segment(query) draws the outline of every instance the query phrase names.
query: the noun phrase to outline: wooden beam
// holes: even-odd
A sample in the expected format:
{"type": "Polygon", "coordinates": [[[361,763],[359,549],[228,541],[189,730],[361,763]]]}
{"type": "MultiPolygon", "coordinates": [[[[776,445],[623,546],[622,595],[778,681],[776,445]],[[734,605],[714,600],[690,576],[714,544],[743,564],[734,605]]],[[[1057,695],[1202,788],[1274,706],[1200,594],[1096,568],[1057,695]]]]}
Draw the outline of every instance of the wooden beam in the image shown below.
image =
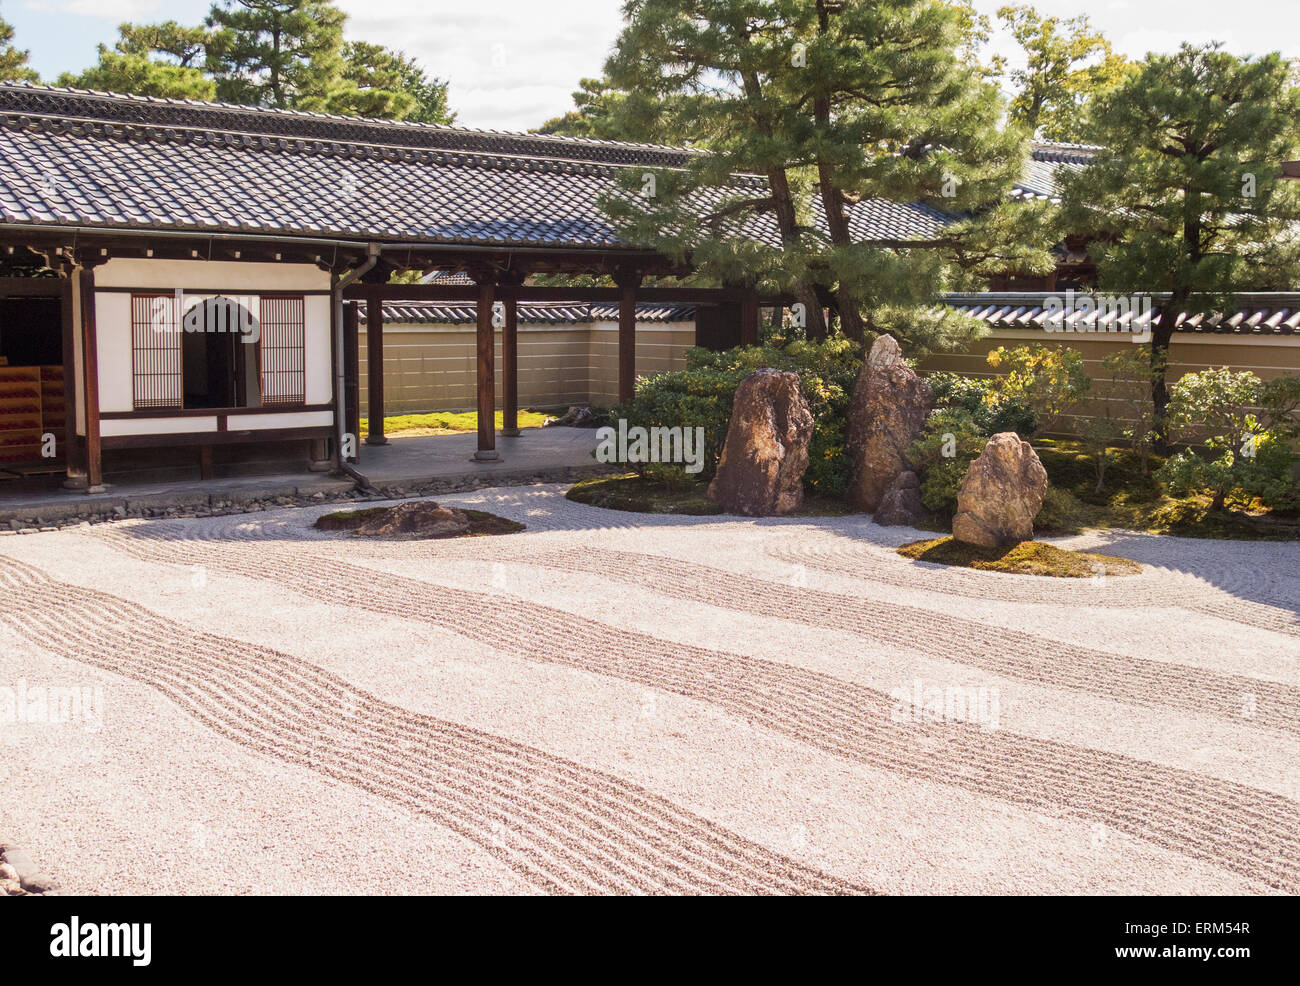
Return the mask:
{"type": "Polygon", "coordinates": [[[354,463],[359,461],[356,445],[360,440],[359,361],[359,303],[347,302],[344,306],[343,339],[343,354],[345,415],[344,433],[353,437],[352,455],[346,460],[354,463]]]}
{"type": "MultiPolygon", "coordinates": [[[[344,299],[367,300],[376,294],[383,301],[470,303],[477,301],[478,287],[472,286],[421,284],[391,284],[375,285],[354,283],[344,289],[344,299]]],[[[745,290],[734,288],[640,287],[637,300],[644,302],[691,305],[713,305],[742,301],[746,295],[745,290]]],[[[615,304],[620,300],[621,292],[618,287],[562,287],[531,285],[520,285],[515,296],[520,303],[555,301],[560,302],[615,304]]],[[[757,296],[762,304],[793,304],[793,296],[780,294],[763,294],[757,296]]]]}
{"type": "Polygon", "coordinates": [[[375,297],[367,305],[367,355],[368,377],[368,433],[366,439],[366,445],[379,446],[389,444],[384,432],[384,356],[382,303],[375,297]]]}
{"type": "Polygon", "coordinates": [[[494,327],[492,323],[495,297],[495,273],[489,270],[479,270],[474,275],[477,282],[477,419],[478,443],[474,458],[479,461],[493,461],[499,459],[499,454],[495,449],[495,383],[494,372],[495,352],[494,327]]]}
{"type": "Polygon", "coordinates": [[[640,283],[640,273],[633,270],[624,270],[617,275],[619,288],[618,351],[618,390],[620,403],[630,401],[634,393],[635,380],[636,312],[637,290],[640,283]]]}
{"type": "Polygon", "coordinates": [[[80,266],[75,273],[79,282],[82,337],[82,366],[85,380],[84,387],[85,452],[86,460],[87,493],[104,493],[102,481],[102,454],[99,413],[99,392],[98,388],[96,311],[93,268],[80,266]]]}

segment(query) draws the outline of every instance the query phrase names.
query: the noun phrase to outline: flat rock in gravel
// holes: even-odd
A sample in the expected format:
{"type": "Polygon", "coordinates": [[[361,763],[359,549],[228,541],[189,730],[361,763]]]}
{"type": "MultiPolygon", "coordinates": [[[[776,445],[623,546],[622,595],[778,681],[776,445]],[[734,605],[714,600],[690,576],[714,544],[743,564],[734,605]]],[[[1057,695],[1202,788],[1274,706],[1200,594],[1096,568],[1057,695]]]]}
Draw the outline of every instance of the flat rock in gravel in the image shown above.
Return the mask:
{"type": "Polygon", "coordinates": [[[442,506],[430,500],[400,504],[368,519],[354,530],[357,535],[369,537],[425,537],[434,538],[459,536],[468,533],[471,519],[461,510],[442,506]]]}

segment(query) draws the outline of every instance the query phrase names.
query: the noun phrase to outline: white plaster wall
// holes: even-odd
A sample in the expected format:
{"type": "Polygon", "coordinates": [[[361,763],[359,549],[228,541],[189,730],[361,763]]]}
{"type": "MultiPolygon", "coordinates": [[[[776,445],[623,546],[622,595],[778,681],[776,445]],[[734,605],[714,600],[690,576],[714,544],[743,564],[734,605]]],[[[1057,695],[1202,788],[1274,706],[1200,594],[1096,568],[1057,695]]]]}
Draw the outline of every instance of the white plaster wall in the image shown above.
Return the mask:
{"type": "Polygon", "coordinates": [[[287,411],[283,413],[264,413],[249,415],[229,415],[227,422],[228,430],[233,431],[259,430],[324,426],[333,424],[333,411],[297,412],[287,411]]]}
{"type": "Polygon", "coordinates": [[[328,290],[330,286],[330,274],[311,264],[261,263],[229,261],[130,259],[112,259],[94,270],[96,286],[171,291],[178,287],[202,293],[218,290],[232,293],[266,291],[293,291],[328,290]]]}
{"type": "Polygon", "coordinates": [[[193,432],[217,432],[218,424],[216,416],[186,416],[173,418],[156,417],[132,419],[110,419],[101,422],[101,435],[106,437],[125,435],[160,435],[181,434],[193,432]]]}
{"type": "MultiPolygon", "coordinates": [[[[227,295],[329,290],[330,275],[313,265],[185,260],[113,259],[95,270],[96,288],[119,288],[169,292],[181,287],[197,297],[219,292],[227,295]]],[[[106,412],[133,410],[130,292],[96,290],[100,410],[106,412]]],[[[309,404],[325,404],[333,401],[333,382],[331,370],[331,306],[329,294],[306,295],[304,303],[305,401],[309,404]]],[[[130,431],[110,431],[105,421],[101,434],[162,434],[206,428],[176,428],[167,423],[174,419],[155,418],[136,423],[140,427],[130,431]]],[[[273,415],[256,428],[292,427],[283,415],[273,415]]],[[[332,424],[332,412],[324,412],[326,420],[309,423],[332,424]]],[[[184,418],[175,420],[194,422],[207,419],[184,418]]]]}

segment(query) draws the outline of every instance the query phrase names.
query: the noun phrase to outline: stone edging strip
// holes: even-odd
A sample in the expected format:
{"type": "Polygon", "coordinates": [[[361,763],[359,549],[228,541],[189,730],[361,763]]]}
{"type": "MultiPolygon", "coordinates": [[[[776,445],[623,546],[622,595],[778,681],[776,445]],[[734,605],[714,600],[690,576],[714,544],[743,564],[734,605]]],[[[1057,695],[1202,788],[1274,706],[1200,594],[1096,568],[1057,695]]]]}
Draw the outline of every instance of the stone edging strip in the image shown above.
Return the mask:
{"type": "Polygon", "coordinates": [[[450,476],[441,479],[425,477],[394,480],[375,485],[381,496],[361,495],[351,483],[315,483],[298,486],[267,486],[210,493],[183,491],[126,496],[88,497],[79,500],[52,502],[46,506],[0,507],[0,536],[55,530],[84,523],[94,524],[131,518],[191,518],[256,512],[286,507],[315,505],[324,502],[357,502],[425,497],[438,494],[466,492],[489,487],[571,482],[609,473],[608,465],[586,465],[450,476]]]}

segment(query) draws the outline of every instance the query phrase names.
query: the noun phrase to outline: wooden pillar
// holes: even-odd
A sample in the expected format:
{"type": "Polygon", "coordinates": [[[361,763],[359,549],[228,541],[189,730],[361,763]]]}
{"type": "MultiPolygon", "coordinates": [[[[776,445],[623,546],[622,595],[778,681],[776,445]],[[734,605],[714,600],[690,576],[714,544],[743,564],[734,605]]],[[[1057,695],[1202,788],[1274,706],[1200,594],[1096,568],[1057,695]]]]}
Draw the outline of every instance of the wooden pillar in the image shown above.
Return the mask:
{"type": "Polygon", "coordinates": [[[484,270],[473,275],[478,283],[477,314],[477,425],[478,443],[474,459],[480,461],[491,461],[499,459],[499,454],[495,449],[495,376],[494,372],[495,350],[493,311],[495,296],[495,272],[484,270]]]}
{"type": "Polygon", "coordinates": [[[523,272],[512,271],[502,277],[501,300],[503,304],[504,316],[502,329],[503,419],[502,435],[506,437],[518,437],[520,433],[518,422],[518,345],[517,296],[515,288],[523,282],[523,272]]]}
{"type": "Polygon", "coordinates": [[[630,270],[620,270],[615,276],[615,281],[620,289],[618,341],[618,390],[620,403],[629,401],[634,397],[635,379],[636,290],[640,282],[640,273],[630,270]]]}
{"type": "Polygon", "coordinates": [[[368,371],[368,431],[366,445],[388,445],[384,432],[384,352],[382,331],[383,327],[382,300],[378,292],[372,292],[367,299],[367,349],[368,371]]]}
{"type": "Polygon", "coordinates": [[[64,268],[61,278],[61,303],[62,355],[63,359],[65,431],[59,439],[65,466],[65,487],[72,489],[84,489],[88,484],[84,459],[84,451],[80,444],[77,429],[77,413],[80,385],[76,370],[76,280],[75,269],[64,268]]]}
{"type": "Polygon", "coordinates": [[[757,295],[751,290],[747,290],[743,297],[741,304],[741,345],[754,346],[758,344],[759,338],[759,309],[757,295]]]}
{"type": "Polygon", "coordinates": [[[356,444],[360,442],[359,357],[359,302],[352,301],[344,304],[343,339],[344,398],[345,408],[344,433],[352,436],[353,445],[352,452],[347,461],[354,463],[359,461],[356,444]]]}
{"type": "Polygon", "coordinates": [[[79,267],[76,274],[79,282],[82,338],[82,364],[85,377],[84,392],[85,445],[86,461],[87,493],[104,493],[102,481],[102,453],[100,427],[100,412],[98,386],[96,312],[93,269],[89,267],[79,267]]]}

